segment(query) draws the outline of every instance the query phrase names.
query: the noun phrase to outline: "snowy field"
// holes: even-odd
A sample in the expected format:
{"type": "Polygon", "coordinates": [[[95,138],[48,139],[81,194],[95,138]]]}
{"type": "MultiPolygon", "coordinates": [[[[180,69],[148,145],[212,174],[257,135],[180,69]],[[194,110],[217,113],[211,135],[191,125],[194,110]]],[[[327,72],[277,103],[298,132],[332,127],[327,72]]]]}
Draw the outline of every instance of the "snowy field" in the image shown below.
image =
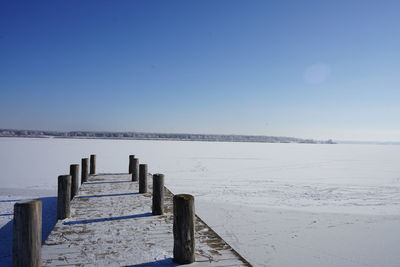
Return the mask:
{"type": "Polygon", "coordinates": [[[159,141],[45,139],[44,139],[0,138],[0,266],[8,266],[10,259],[11,225],[13,206],[16,200],[41,197],[44,202],[44,217],[45,236],[54,224],[57,175],[69,173],[69,164],[80,163],[80,159],[92,153],[97,154],[98,172],[127,172],[129,154],[135,154],[142,163],[148,163],[150,173],[160,172],[166,175],[166,185],[175,193],[190,193],[196,196],[196,212],[232,246],[255,266],[400,266],[400,255],[398,248],[400,241],[400,146],[380,145],[345,145],[225,143],[159,141]]]}

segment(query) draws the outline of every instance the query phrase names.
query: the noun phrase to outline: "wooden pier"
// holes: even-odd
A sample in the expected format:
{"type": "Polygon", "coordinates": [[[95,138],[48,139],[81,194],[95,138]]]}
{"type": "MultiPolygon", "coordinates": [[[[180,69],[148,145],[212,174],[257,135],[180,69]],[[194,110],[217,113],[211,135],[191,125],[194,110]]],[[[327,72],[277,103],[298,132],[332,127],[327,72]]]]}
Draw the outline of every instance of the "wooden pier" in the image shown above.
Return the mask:
{"type": "MultiPolygon", "coordinates": [[[[173,261],[174,238],[173,233],[173,195],[166,187],[164,194],[164,215],[152,215],[152,177],[148,174],[148,193],[139,193],[139,183],[132,180],[131,174],[102,174],[90,175],[86,182],[82,183],[77,193],[71,201],[71,216],[58,222],[42,247],[41,257],[43,266],[178,266],[173,261]]],[[[190,265],[197,266],[252,266],[234,250],[219,236],[196,215],[195,220],[195,262],[190,265]]]]}

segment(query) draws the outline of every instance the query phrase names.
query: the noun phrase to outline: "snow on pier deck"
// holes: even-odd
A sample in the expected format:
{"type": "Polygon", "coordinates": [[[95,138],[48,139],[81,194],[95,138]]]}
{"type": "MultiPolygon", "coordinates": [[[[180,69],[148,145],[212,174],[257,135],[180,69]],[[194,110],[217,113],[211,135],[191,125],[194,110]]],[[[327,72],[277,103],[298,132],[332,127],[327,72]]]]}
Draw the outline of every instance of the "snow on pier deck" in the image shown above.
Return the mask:
{"type": "MultiPolygon", "coordinates": [[[[71,201],[71,217],[67,219],[58,221],[42,248],[42,260],[43,266],[160,266],[177,266],[172,262],[173,252],[173,234],[172,195],[166,188],[165,197],[165,214],[160,216],[153,216],[151,213],[152,193],[138,194],[138,182],[131,182],[131,176],[127,174],[99,174],[89,177],[89,181],[82,185],[77,196],[71,201]]],[[[235,251],[196,215],[195,233],[196,243],[196,261],[192,266],[250,266],[250,264],[235,251]]],[[[149,188],[151,193],[152,180],[150,175],[148,179],[149,188]]]]}

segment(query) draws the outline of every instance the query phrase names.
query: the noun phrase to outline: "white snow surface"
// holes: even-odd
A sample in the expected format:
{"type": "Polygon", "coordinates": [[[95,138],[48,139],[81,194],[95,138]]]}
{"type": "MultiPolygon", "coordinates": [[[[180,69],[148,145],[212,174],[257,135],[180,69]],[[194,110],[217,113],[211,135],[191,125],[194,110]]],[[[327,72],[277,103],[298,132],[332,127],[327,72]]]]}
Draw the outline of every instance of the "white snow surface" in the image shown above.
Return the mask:
{"type": "MultiPolygon", "coordinates": [[[[189,193],[195,196],[197,214],[243,256],[256,266],[400,266],[400,255],[397,248],[400,241],[400,146],[380,145],[354,145],[342,144],[332,145],[298,144],[235,143],[120,140],[0,138],[0,233],[2,239],[7,239],[6,233],[12,218],[12,207],[17,199],[56,196],[57,175],[69,173],[69,164],[80,163],[80,159],[93,154],[97,154],[97,173],[113,173],[128,172],[128,154],[134,154],[143,163],[148,163],[150,173],[164,173],[166,186],[174,193],[189,193]]],[[[9,263],[7,256],[2,252],[0,263],[9,263]]]]}

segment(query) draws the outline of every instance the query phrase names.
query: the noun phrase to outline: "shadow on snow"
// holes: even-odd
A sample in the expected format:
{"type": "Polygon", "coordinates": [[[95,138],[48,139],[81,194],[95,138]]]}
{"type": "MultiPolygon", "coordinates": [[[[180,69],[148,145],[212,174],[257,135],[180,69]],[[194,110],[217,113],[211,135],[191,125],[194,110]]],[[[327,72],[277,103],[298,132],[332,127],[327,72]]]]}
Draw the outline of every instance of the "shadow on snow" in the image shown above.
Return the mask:
{"type": "Polygon", "coordinates": [[[133,181],[109,181],[107,182],[85,182],[85,184],[107,184],[122,183],[130,183],[133,181]]]}
{"type": "Polygon", "coordinates": [[[122,196],[135,195],[140,193],[119,193],[117,194],[109,194],[93,195],[76,196],[74,197],[77,199],[93,198],[102,197],[107,197],[122,196]]]}
{"type": "Polygon", "coordinates": [[[141,264],[131,265],[128,267],[142,267],[159,266],[168,266],[172,267],[175,266],[179,266],[180,264],[175,263],[172,258],[166,258],[168,259],[159,260],[151,262],[141,264]]]}
{"type": "Polygon", "coordinates": [[[124,216],[115,217],[103,218],[89,219],[85,220],[73,221],[65,222],[62,224],[67,225],[71,225],[82,224],[93,223],[110,221],[121,220],[139,218],[153,216],[152,213],[143,213],[141,214],[130,215],[124,216]]]}

